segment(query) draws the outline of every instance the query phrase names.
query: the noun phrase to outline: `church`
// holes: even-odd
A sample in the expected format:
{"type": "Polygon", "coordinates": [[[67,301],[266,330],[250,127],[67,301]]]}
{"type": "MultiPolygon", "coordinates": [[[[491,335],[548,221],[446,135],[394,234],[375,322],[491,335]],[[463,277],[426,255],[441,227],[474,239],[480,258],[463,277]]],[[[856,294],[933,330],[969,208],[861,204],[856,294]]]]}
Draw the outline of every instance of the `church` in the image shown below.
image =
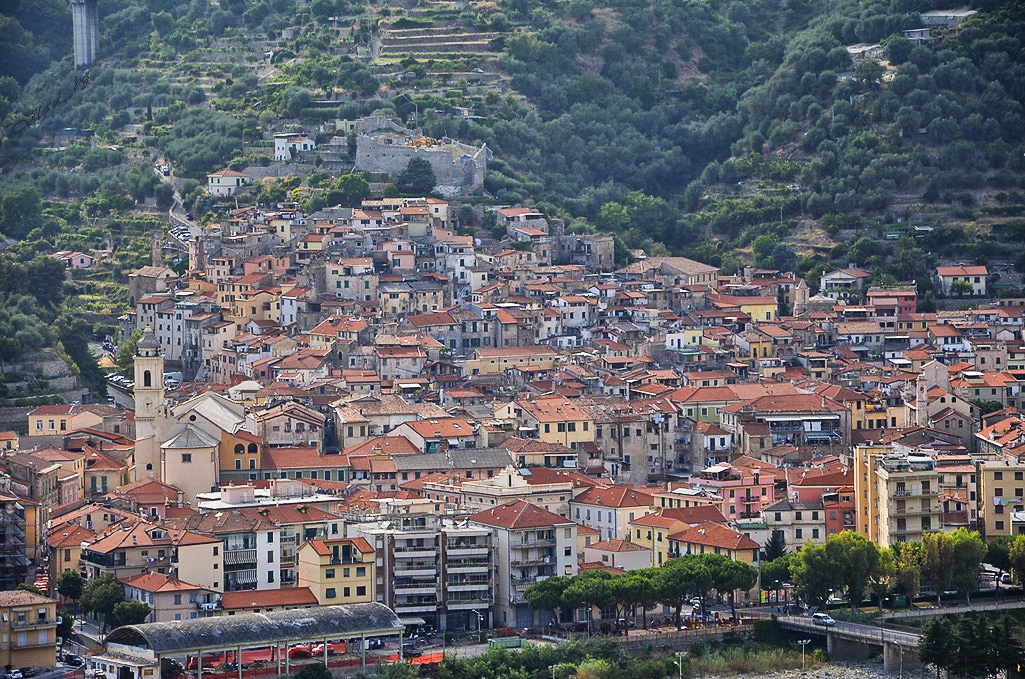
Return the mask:
{"type": "Polygon", "coordinates": [[[231,469],[259,456],[260,439],[255,418],[247,412],[243,405],[211,391],[207,391],[175,405],[167,405],[164,390],[164,360],[152,329],[147,327],[138,343],[134,364],[135,380],[134,390],[136,431],[135,461],[132,473],[132,481],[154,479],[181,489],[187,501],[194,503],[197,494],[217,489],[220,468],[231,469]]]}

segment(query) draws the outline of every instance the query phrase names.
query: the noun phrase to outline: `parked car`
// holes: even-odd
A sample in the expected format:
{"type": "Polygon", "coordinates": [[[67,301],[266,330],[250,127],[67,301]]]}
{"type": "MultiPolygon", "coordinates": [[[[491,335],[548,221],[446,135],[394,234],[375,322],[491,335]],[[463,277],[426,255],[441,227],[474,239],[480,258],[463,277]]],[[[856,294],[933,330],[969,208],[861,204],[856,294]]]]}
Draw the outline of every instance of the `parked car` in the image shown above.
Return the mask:
{"type": "Polygon", "coordinates": [[[79,667],[83,666],[85,662],[83,658],[76,654],[64,654],[64,663],[75,667],[79,667]]]}
{"type": "Polygon", "coordinates": [[[9,671],[6,675],[8,679],[23,679],[23,672],[19,669],[14,669],[9,671]]]}
{"type": "Polygon", "coordinates": [[[819,612],[812,615],[812,619],[813,623],[817,625],[826,626],[835,626],[837,621],[827,614],[819,612]]]}

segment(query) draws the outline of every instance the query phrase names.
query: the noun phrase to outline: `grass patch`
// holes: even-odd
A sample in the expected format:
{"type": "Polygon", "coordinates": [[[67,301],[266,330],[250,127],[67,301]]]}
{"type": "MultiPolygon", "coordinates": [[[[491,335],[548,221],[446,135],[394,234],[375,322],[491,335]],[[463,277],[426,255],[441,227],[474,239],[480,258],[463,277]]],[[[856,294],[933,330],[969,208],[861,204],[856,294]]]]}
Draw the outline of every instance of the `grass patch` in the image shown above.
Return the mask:
{"type": "MultiPolygon", "coordinates": [[[[695,645],[684,666],[685,672],[690,676],[750,674],[763,674],[784,669],[800,669],[802,662],[800,651],[789,648],[768,648],[747,646],[741,647],[730,647],[705,651],[695,645]],[[695,652],[702,653],[696,656],[695,652]]],[[[820,648],[806,653],[806,667],[811,668],[825,660],[825,654],[820,648]]]]}

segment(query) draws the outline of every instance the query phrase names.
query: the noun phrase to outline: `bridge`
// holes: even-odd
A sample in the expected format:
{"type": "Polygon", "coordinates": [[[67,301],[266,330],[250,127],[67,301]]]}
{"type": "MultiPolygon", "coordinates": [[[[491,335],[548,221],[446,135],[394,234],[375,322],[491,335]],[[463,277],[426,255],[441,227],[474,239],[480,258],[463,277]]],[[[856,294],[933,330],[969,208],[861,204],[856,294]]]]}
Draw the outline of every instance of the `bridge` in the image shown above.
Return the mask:
{"type": "Polygon", "coordinates": [[[917,634],[888,630],[873,626],[839,621],[833,626],[826,626],[815,624],[810,617],[790,616],[782,616],[777,619],[783,629],[805,637],[825,637],[827,650],[835,660],[862,660],[868,657],[874,648],[881,648],[884,662],[884,670],[889,673],[899,672],[903,674],[904,668],[920,668],[921,664],[918,659],[917,651],[921,635],[917,634]]]}

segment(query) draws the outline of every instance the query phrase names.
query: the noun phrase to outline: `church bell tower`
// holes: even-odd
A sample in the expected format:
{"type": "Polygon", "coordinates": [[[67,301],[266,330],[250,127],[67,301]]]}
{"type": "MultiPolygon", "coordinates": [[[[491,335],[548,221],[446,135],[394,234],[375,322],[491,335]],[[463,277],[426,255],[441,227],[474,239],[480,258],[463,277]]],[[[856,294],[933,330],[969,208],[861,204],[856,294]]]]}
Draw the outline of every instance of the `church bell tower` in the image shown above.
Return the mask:
{"type": "Polygon", "coordinates": [[[164,385],[163,381],[164,361],[159,344],[154,336],[151,328],[147,327],[137,345],[137,352],[134,361],[135,384],[134,389],[136,440],[134,479],[159,478],[160,472],[159,462],[158,421],[164,402],[164,385]]]}

